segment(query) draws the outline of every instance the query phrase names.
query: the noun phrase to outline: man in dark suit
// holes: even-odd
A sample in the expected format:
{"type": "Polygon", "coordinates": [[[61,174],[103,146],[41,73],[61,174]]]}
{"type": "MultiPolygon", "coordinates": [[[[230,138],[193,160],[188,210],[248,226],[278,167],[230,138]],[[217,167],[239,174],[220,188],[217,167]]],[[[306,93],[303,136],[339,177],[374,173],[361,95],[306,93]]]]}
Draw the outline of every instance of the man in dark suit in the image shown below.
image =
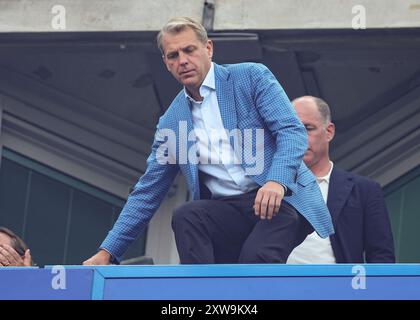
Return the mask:
{"type": "Polygon", "coordinates": [[[331,120],[331,114],[328,104],[320,98],[309,96],[304,96],[291,101],[295,108],[308,133],[308,149],[304,156],[304,161],[317,178],[317,181],[332,217],[335,234],[325,239],[319,238],[316,233],[309,234],[304,242],[293,250],[287,261],[292,264],[305,263],[394,263],[395,259],[392,231],[387,210],[379,184],[371,180],[336,168],[329,158],[329,144],[335,133],[335,127],[331,120]]]}

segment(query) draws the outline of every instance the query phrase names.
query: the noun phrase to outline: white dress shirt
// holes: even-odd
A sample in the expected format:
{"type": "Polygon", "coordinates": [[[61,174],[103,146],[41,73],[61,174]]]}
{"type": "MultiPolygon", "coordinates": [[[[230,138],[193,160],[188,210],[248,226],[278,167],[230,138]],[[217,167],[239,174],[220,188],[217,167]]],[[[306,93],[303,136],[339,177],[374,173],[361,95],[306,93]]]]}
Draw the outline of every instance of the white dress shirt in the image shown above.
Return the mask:
{"type": "Polygon", "coordinates": [[[190,101],[194,131],[197,139],[196,147],[197,145],[198,168],[202,173],[203,182],[212,193],[213,197],[227,196],[240,194],[248,192],[259,187],[253,180],[245,175],[245,171],[240,164],[240,159],[235,153],[230,143],[228,135],[224,127],[220,111],[216,93],[214,67],[213,62],[210,69],[199,90],[201,97],[203,97],[203,101],[195,101],[184,88],[185,95],[190,101]]]}
{"type": "MultiPolygon", "coordinates": [[[[336,261],[331,244],[330,238],[328,237],[324,239],[318,236],[317,232],[313,232],[307,236],[307,237],[300,245],[296,247],[288,257],[287,264],[332,264],[336,263],[336,261]]],[[[330,160],[331,167],[327,175],[323,177],[317,177],[317,182],[320,188],[325,203],[327,203],[329,183],[331,174],[333,168],[333,164],[330,160]]]]}

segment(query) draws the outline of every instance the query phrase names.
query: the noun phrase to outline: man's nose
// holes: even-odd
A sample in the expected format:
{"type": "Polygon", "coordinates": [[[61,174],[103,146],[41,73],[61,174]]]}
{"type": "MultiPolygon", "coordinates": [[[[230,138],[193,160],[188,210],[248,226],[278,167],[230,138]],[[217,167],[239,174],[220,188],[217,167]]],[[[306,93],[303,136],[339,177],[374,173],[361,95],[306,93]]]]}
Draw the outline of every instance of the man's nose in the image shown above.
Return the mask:
{"type": "Polygon", "coordinates": [[[181,51],[179,54],[179,64],[184,65],[188,63],[187,55],[181,51]]]}

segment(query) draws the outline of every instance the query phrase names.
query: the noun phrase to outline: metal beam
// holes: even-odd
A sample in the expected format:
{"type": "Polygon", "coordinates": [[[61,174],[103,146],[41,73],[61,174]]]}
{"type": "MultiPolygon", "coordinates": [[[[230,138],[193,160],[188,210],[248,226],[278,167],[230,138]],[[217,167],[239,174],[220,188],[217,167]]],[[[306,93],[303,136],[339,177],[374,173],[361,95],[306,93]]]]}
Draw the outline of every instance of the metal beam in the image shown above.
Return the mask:
{"type": "Polygon", "coordinates": [[[213,0],[205,0],[204,3],[203,13],[203,17],[202,21],[204,28],[208,31],[212,31],[214,27],[215,9],[215,1],[213,0]]]}

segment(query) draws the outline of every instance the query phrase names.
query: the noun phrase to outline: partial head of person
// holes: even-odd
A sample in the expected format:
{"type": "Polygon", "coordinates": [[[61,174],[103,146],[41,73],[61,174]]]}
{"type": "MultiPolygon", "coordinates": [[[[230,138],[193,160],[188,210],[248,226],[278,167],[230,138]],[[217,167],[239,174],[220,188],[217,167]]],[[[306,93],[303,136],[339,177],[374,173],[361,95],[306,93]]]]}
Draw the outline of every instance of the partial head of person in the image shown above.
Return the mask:
{"type": "Polygon", "coordinates": [[[304,163],[315,173],[325,173],[325,169],[330,167],[329,164],[329,144],[334,137],[335,133],[335,127],[331,120],[331,112],[327,103],[322,99],[311,96],[305,96],[294,99],[292,102],[297,114],[307,131],[308,137],[308,148],[304,156],[304,163]]]}
{"type": "Polygon", "coordinates": [[[0,227],[0,266],[28,266],[32,265],[32,261],[30,255],[28,247],[22,239],[9,229],[4,227],[0,227]]]}
{"type": "Polygon", "coordinates": [[[211,62],[213,54],[213,45],[212,41],[208,39],[207,32],[201,24],[190,18],[186,17],[172,18],[161,30],[157,37],[157,44],[162,54],[163,60],[168,70],[175,78],[179,82],[184,85],[193,98],[197,100],[202,100],[199,93],[199,89],[205,78],[211,66],[211,62]]]}

